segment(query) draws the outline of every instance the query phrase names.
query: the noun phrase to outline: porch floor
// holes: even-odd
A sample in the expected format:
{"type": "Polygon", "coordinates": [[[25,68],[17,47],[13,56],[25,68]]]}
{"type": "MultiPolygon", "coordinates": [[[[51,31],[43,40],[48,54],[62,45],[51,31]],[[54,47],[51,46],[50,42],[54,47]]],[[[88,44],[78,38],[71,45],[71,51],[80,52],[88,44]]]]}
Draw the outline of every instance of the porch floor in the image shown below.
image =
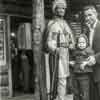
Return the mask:
{"type": "MultiPolygon", "coordinates": [[[[1,100],[39,100],[39,96],[37,95],[38,96],[31,94],[25,94],[21,95],[13,97],[6,98],[4,97],[0,99],[1,100]]],[[[72,95],[68,95],[65,100],[73,100],[73,99],[72,95]]]]}
{"type": "Polygon", "coordinates": [[[17,93],[15,96],[11,97],[4,97],[0,98],[0,100],[39,100],[39,95],[37,94],[38,95],[30,94],[31,93],[27,94],[23,93],[24,94],[20,93],[22,94],[17,93]]]}

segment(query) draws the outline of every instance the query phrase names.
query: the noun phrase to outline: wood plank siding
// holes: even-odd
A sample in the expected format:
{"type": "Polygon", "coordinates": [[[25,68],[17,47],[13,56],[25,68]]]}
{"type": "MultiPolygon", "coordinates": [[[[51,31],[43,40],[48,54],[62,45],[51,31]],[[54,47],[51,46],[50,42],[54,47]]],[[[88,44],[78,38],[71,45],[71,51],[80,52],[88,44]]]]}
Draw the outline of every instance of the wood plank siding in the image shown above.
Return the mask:
{"type": "Polygon", "coordinates": [[[32,0],[25,0],[27,1],[23,0],[0,0],[0,13],[6,13],[15,15],[19,15],[22,16],[20,15],[25,16],[32,16],[32,0]]]}

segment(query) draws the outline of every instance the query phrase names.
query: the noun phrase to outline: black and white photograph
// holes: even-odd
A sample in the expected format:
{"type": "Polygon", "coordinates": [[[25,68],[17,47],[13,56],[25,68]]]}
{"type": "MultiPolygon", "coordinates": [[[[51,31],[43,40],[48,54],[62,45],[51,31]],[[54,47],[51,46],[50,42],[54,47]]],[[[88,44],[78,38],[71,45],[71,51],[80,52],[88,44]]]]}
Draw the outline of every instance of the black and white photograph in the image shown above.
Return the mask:
{"type": "Polygon", "coordinates": [[[0,100],[100,100],[100,41],[100,0],[0,0],[0,100]]]}

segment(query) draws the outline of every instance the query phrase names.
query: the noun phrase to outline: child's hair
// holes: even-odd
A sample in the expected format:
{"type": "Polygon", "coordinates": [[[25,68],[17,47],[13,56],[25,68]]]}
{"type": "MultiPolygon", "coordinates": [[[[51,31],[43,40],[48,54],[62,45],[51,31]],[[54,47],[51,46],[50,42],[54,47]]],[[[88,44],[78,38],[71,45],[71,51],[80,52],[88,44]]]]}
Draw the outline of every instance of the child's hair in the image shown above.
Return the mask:
{"type": "Polygon", "coordinates": [[[78,42],[81,37],[83,37],[86,41],[86,47],[89,46],[89,42],[87,36],[85,34],[81,34],[77,37],[76,42],[76,48],[78,43],[78,42]]]}

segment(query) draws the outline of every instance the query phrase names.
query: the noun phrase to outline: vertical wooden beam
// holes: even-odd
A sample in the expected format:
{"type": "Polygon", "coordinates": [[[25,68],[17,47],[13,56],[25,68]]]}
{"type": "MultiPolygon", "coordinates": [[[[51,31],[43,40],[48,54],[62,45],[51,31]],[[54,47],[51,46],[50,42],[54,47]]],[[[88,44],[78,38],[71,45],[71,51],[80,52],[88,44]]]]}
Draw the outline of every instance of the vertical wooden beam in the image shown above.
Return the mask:
{"type": "Polygon", "coordinates": [[[35,84],[39,84],[40,99],[43,100],[47,100],[46,97],[46,87],[45,82],[46,84],[45,80],[46,82],[45,75],[45,67],[41,64],[43,63],[42,60],[43,59],[42,56],[43,55],[42,50],[42,37],[44,30],[44,0],[33,0],[32,2],[33,8],[33,12],[32,16],[33,14],[32,18],[33,16],[32,20],[33,24],[32,27],[33,31],[32,35],[33,39],[33,57],[35,70],[36,74],[35,72],[36,75],[35,76],[36,80],[39,80],[38,83],[35,84]]]}
{"type": "Polygon", "coordinates": [[[36,29],[36,26],[40,26],[41,30],[42,33],[44,29],[44,0],[33,0],[32,5],[33,3],[33,15],[32,13],[33,17],[33,29],[36,29]]]}
{"type": "Polygon", "coordinates": [[[9,84],[9,97],[12,97],[13,95],[12,81],[12,73],[11,60],[11,56],[10,43],[10,16],[7,16],[7,42],[8,54],[7,53],[8,57],[8,70],[9,84]]]}

